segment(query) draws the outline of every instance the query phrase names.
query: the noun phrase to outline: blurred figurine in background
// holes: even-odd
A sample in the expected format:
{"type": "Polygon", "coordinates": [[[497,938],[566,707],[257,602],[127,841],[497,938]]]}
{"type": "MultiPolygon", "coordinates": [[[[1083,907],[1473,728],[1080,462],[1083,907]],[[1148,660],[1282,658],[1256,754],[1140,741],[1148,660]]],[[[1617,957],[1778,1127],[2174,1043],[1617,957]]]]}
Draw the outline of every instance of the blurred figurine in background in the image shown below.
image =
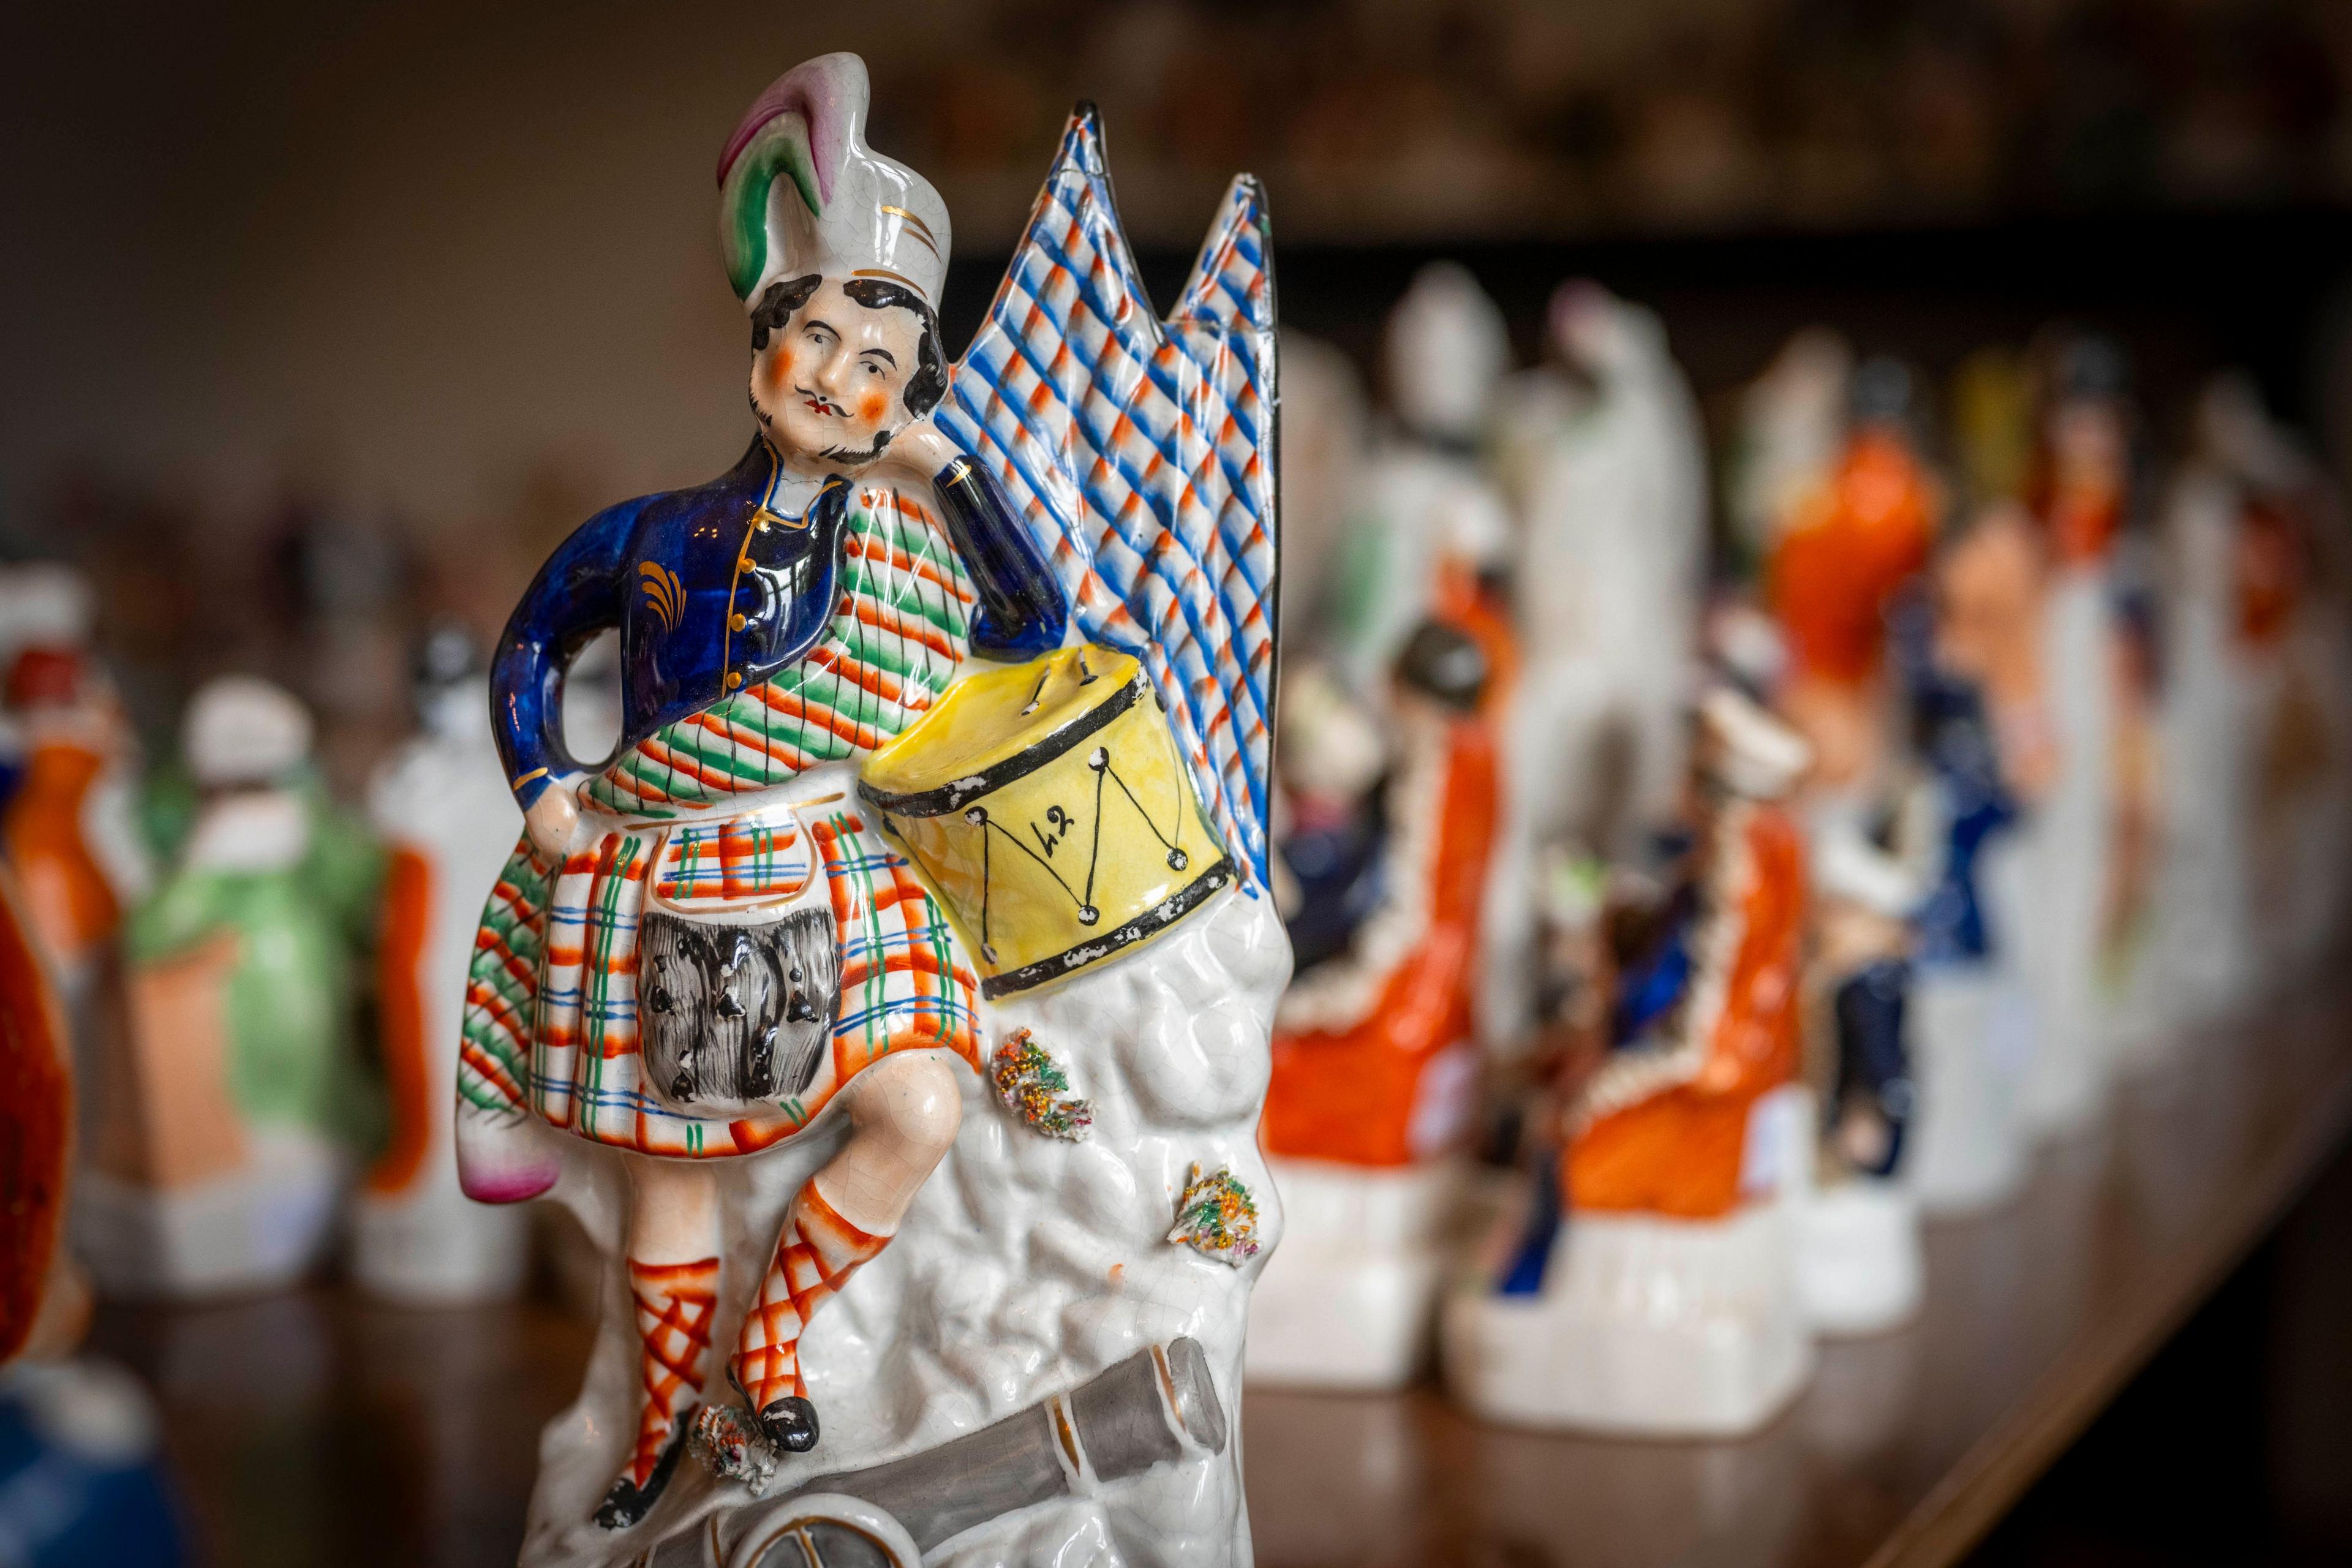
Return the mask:
{"type": "Polygon", "coordinates": [[[1963,1213],[1989,1207],[2010,1196],[2024,1176],[2025,1147],[2014,1100],[2031,1050],[2030,1009],[2018,974],[2015,930],[1995,894],[2003,879],[2014,880],[2018,805],[2001,770],[1983,685],[1963,672],[1948,644],[1957,592],[1948,583],[1957,546],[1937,563],[1933,590],[1911,595],[1897,608],[1894,637],[1907,719],[1913,774],[1904,811],[1925,851],[1926,890],[1913,916],[1913,978],[1909,994],[1911,1075],[1918,1089],[1903,1174],[1926,1214],[1963,1213]]]}
{"type": "Polygon", "coordinates": [[[1282,418],[1279,483],[1285,535],[1285,639],[1286,647],[1331,648],[1337,633],[1336,620],[1345,607],[1339,601],[1351,542],[1349,528],[1361,519],[1359,504],[1370,458],[1369,417],[1363,386],[1351,360],[1329,344],[1287,329],[1281,334],[1282,418]]]}
{"type": "Polygon", "coordinates": [[[1818,494],[1839,462],[1850,420],[1854,353],[1845,339],[1832,329],[1815,325],[1795,334],[1741,395],[1737,441],[1726,480],[1727,502],[1739,560],[1735,574],[1743,577],[1759,573],[1795,519],[1819,504],[1818,494]]]}
{"type": "Polygon", "coordinates": [[[1802,1209],[1800,1276],[1809,1311],[1823,1332],[1868,1333],[1889,1328],[1916,1311],[1923,1281],[1915,1200],[1895,1179],[1916,1097],[1905,1027],[1910,973],[1910,915],[1925,893],[1924,878],[1894,847],[1903,793],[1901,731],[1887,653],[1889,610],[1927,562],[1944,504],[1940,487],[1917,458],[1908,428],[1910,376],[1897,362],[1874,358],[1853,374],[1852,425],[1824,484],[1807,493],[1766,561],[1767,598],[1789,653],[1775,704],[1809,745],[1814,760],[1796,805],[1808,837],[1814,885],[1814,1077],[1822,1111],[1822,1181],[1802,1209]]]}
{"type": "Polygon", "coordinates": [[[1792,1223],[1812,1125],[1799,1071],[1801,972],[1807,912],[1805,838],[1782,805],[1811,760],[1802,738],[1727,687],[1705,698],[1687,816],[1692,836],[1686,861],[1645,920],[1611,922],[1630,935],[1611,963],[1607,1051],[1562,1105],[1562,1156],[1543,1163],[1527,1212],[1502,1229],[1486,1279],[1446,1300],[1442,1336],[1449,1386],[1475,1413],[1516,1423],[1654,1435],[1734,1435],[1763,1425],[1798,1392],[1812,1363],[1812,1337],[1797,1292],[1792,1223]]]}
{"type": "Polygon", "coordinates": [[[2121,353],[2105,341],[2085,337],[2063,342],[2048,364],[2029,500],[2052,566],[2042,644],[2048,677],[2050,778],[2037,796],[2030,839],[2038,1025],[2035,1053],[2021,1090],[2021,1111],[2036,1132],[2059,1135],[2080,1128],[2098,1114],[2111,1056],[2102,973],[2137,896],[2137,875],[2129,852],[2133,775],[2125,769],[2133,689],[2130,650],[2119,614],[2116,552],[2131,508],[2132,434],[2121,353]]]}
{"type": "Polygon", "coordinates": [[[16,779],[0,816],[0,843],[18,881],[33,926],[53,959],[78,1040],[89,1035],[80,1016],[99,961],[115,932],[123,908],[145,891],[150,869],[134,822],[131,790],[137,765],[135,739],[127,715],[92,655],[90,589],[78,573],[64,565],[43,563],[12,569],[0,593],[6,602],[10,654],[0,668],[0,695],[18,748],[16,779]]]}
{"type": "Polygon", "coordinates": [[[1385,772],[1378,729],[1328,682],[1297,683],[1283,716],[1292,827],[1280,847],[1299,894],[1290,919],[1297,972],[1277,1012],[1263,1140],[1286,1204],[1286,1247],[1254,1291],[1249,1375],[1270,1382],[1359,1388],[1400,1388],[1420,1371],[1466,1173],[1462,1156],[1480,1079],[1472,1019],[1480,919],[1498,803],[1488,654],[1470,631],[1443,619],[1425,622],[1401,651],[1385,714],[1395,753],[1385,772]]]}
{"type": "Polygon", "coordinates": [[[1384,387],[1394,423],[1347,492],[1344,528],[1328,628],[1337,670],[1356,696],[1378,702],[1407,641],[1435,609],[1448,575],[1490,576],[1505,563],[1510,528],[1503,501],[1481,466],[1480,452],[1500,379],[1508,367],[1508,342],[1501,312],[1465,268],[1440,261],[1423,268],[1390,315],[1384,341],[1384,387]]]}
{"type": "Polygon", "coordinates": [[[1553,295],[1546,328],[1553,363],[1508,382],[1499,412],[1498,466],[1520,526],[1512,575],[1524,661],[1504,726],[1505,816],[1490,894],[1479,1027],[1488,1043],[1506,1051],[1524,1042],[1532,1028],[1537,865],[1545,846],[1580,844],[1612,862],[1639,860],[1645,839],[1673,821],[1685,771],[1688,709],[1695,698],[1706,539],[1706,472],[1696,405],[1656,316],[1588,282],[1570,282],[1553,295]]]}
{"type": "Polygon", "coordinates": [[[63,1013],[42,952],[7,873],[0,869],[0,1552],[12,1568],[171,1568],[185,1560],[184,1536],[164,1476],[156,1414],[142,1389],[119,1367],[75,1356],[90,1318],[90,1291],[67,1247],[75,1132],[75,1077],[63,1013]]]}
{"type": "Polygon", "coordinates": [[[354,1056],[351,1019],[356,952],[374,879],[351,879],[360,856],[320,831],[308,712],[288,692],[254,678],[223,677],[199,689],[183,726],[186,765],[200,794],[197,813],[174,865],[126,921],[124,992],[77,1218],[84,1255],[109,1293],[190,1297],[290,1284],[320,1259],[331,1238],[352,1161],[373,1131],[376,1109],[354,1056]]]}
{"type": "Polygon", "coordinates": [[[421,649],[415,693],[420,732],[382,766],[371,792],[371,819],[386,849],[387,862],[376,955],[376,1011],[389,1115],[388,1142],[362,1181],[353,1213],[352,1273],[364,1289],[390,1300],[434,1304],[503,1299],[520,1288],[530,1256],[527,1216],[520,1209],[476,1204],[459,1190],[448,1086],[455,1079],[481,884],[495,879],[513,845],[520,820],[501,771],[489,721],[486,667],[464,629],[450,626],[433,632],[421,649]]]}
{"type": "Polygon", "coordinates": [[[2339,920],[2347,845],[2347,668],[2340,611],[2321,586],[2330,581],[2330,546],[2340,552],[2340,505],[2317,466],[2271,417],[2247,377],[2217,377],[2197,405],[2194,450],[2171,492],[2166,522],[2168,557],[2166,760],[2168,820],[2161,899],[2163,964],[2183,1020],[2192,1023],[2231,1012],[2324,950],[2339,920]]]}

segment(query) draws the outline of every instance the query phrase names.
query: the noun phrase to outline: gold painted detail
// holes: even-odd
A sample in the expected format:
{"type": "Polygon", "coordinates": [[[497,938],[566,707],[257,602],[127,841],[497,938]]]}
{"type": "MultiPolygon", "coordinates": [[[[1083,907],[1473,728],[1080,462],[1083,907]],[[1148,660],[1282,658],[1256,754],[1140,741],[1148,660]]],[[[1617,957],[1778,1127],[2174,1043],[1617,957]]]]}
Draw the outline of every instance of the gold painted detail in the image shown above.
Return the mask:
{"type": "Polygon", "coordinates": [[[938,255],[940,251],[936,237],[923,219],[908,209],[893,205],[882,204],[877,207],[881,214],[901,219],[906,229],[938,255]]]}
{"type": "Polygon", "coordinates": [[[639,566],[640,587],[646,604],[667,631],[675,631],[682,618],[686,595],[676,574],[656,562],[645,561],[639,566]]]}

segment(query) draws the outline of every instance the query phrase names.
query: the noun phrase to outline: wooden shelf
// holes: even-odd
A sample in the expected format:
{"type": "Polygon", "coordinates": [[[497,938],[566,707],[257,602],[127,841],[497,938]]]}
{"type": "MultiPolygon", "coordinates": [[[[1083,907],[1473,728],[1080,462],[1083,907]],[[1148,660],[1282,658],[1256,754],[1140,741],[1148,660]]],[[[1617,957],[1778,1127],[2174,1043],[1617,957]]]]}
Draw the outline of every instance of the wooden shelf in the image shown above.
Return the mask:
{"type": "MultiPolygon", "coordinates": [[[[1374,1399],[1259,1391],[1244,1395],[1244,1448],[1259,1561],[1266,1568],[1512,1564],[1606,1568],[1669,1563],[1917,1568],[1958,1561],[2269,1231],[2352,1125],[2352,989],[2336,985],[2249,1024],[2212,1031],[2125,1077],[2108,1119],[2091,1135],[2044,1151],[2021,1199],[1999,1213],[1929,1228],[1927,1309],[1896,1334],[1824,1347],[1817,1378],[1796,1405],[1764,1433],[1733,1444],[1608,1441],[1484,1427],[1455,1412],[1433,1387],[1374,1399]]],[[[512,1564],[541,1425],[573,1394],[593,1329],[547,1303],[443,1312],[394,1310],[324,1289],[203,1310],[105,1308],[93,1347],[135,1366],[158,1388],[173,1454],[212,1560],[244,1564],[512,1564]]]]}

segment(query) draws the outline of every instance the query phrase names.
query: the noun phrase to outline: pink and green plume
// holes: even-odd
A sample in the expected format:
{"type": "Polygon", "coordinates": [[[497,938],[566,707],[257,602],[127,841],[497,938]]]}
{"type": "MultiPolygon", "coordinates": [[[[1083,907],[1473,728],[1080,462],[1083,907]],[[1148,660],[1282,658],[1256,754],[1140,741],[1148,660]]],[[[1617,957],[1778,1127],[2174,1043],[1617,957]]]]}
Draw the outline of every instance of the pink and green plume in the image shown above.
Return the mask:
{"type": "Polygon", "coordinates": [[[717,168],[721,197],[720,240],[731,287],[740,300],[749,300],[769,265],[768,205],[770,189],[778,176],[789,176],[812,216],[821,216],[832,194],[833,176],[845,156],[856,105],[863,100],[864,65],[854,55],[835,54],[803,63],[776,79],[751,107],[730,137],[717,168]]]}

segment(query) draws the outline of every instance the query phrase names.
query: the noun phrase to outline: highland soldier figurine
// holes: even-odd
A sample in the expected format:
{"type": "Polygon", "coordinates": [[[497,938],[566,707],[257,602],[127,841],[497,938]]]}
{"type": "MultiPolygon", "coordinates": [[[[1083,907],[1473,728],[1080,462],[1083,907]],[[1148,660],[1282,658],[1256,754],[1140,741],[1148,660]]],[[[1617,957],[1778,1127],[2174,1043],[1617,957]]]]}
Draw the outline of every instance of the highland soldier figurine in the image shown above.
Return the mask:
{"type": "MultiPolygon", "coordinates": [[[[1237,180],[1178,310],[1163,323],[1145,305],[1110,200],[1091,110],[1076,115],[1005,286],[964,360],[946,363],[936,322],[950,225],[931,185],[864,143],[867,78],[856,56],[828,55],[779,78],[738,125],[720,161],[722,251],[751,323],[753,440],[737,467],[708,486],[627,501],[591,519],[544,565],[509,622],[491,677],[499,746],[528,827],[484,914],[459,1063],[459,1163],[468,1194],[507,1203],[556,1189],[624,1258],[638,1371],[631,1446],[593,1513],[607,1531],[635,1526],[669,1487],[690,1431],[721,1478],[795,1483],[823,1436],[828,1469],[952,1437],[1150,1345],[1197,1334],[1210,1386],[1234,1393],[1241,1302],[1259,1245],[1249,1129],[1265,1087],[1265,1020],[1288,957],[1262,894],[1274,578],[1272,312],[1260,195],[1237,180]],[[919,1196],[971,1206],[1067,1185],[1108,1157],[1150,1205],[1118,1226],[1097,1210],[1088,1289],[1115,1299],[1128,1268],[1223,1274],[1188,1312],[1137,1312],[1124,1342],[1057,1339],[1013,1378],[967,1374],[950,1339],[990,1340],[992,1312],[1030,1325],[1027,1244],[969,1224],[921,1227],[919,1196]],[[558,713],[566,663],[593,636],[619,630],[625,723],[617,753],[593,768],[565,753],[558,713]],[[835,1403],[801,1351],[814,1315],[902,1236],[891,1274],[926,1306],[851,1313],[831,1387],[866,1390],[835,1403]],[[984,1076],[1011,1114],[958,1139],[984,1076]],[[1123,1087],[1125,1071],[1181,1072],[1200,1080],[1123,1087]],[[741,1417],[713,1403],[715,1370],[743,1396],[741,1417]],[[1120,1143],[1081,1151],[1098,1110],[1120,1143]]],[[[544,1475],[526,1561],[582,1561],[603,1553],[562,1542],[544,1475]]],[[[572,1427],[591,1451],[609,1428],[603,1341],[572,1427]]],[[[730,1507],[724,1480],[680,1500],[667,1519],[730,1507]]]]}

